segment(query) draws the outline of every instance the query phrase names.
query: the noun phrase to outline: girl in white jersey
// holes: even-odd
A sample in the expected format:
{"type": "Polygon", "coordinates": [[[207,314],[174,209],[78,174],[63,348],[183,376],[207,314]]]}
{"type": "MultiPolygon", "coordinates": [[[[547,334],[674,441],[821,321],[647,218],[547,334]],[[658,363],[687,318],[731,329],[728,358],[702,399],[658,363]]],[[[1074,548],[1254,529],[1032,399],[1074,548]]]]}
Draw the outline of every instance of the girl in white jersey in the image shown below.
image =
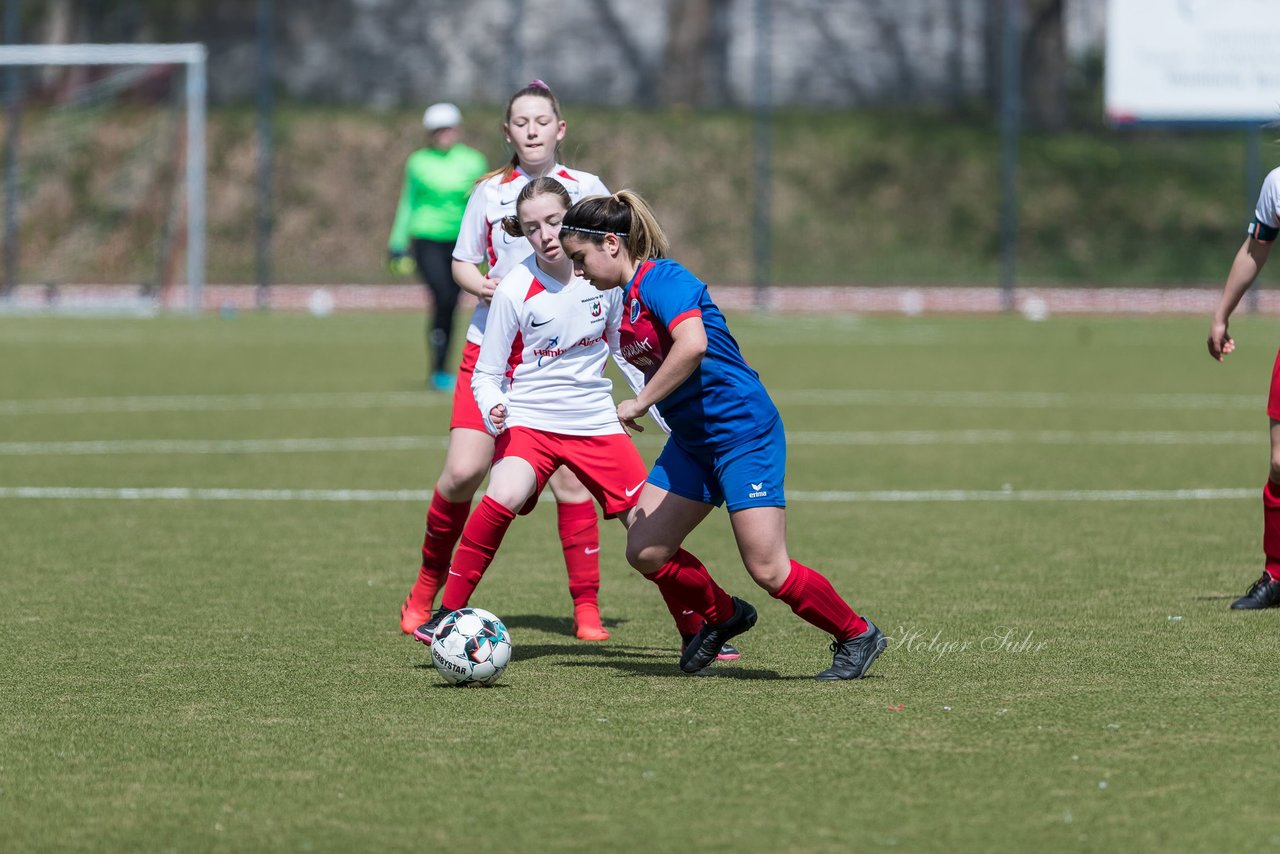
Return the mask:
{"type": "MultiPolygon", "coordinates": [[[[493,462],[494,444],[471,392],[471,377],[486,327],[490,300],[502,278],[532,254],[528,239],[505,233],[500,222],[514,213],[517,194],[532,179],[550,175],[563,184],[571,199],[608,192],[597,176],[562,166],[556,160],[556,148],[567,132],[558,101],[547,85],[538,79],[514,94],[509,101],[502,133],[515,152],[507,166],[481,179],[469,199],[453,253],[452,274],[459,287],[480,299],[468,329],[454,394],[448,450],[427,514],[419,576],[401,608],[401,630],[409,634],[428,619],[471,507],[471,501],[493,462]]],[[[558,525],[574,608],[575,631],[579,639],[597,641],[610,637],[601,620],[598,606],[600,530],[590,494],[568,470],[560,470],[548,482],[557,502],[558,525]]]]}
{"type": "MultiPolygon", "coordinates": [[[[486,332],[474,370],[472,389],[488,433],[497,437],[495,457],[486,493],[467,522],[444,588],[441,607],[413,635],[427,644],[446,613],[465,607],[516,515],[529,512],[554,471],[563,466],[575,472],[606,514],[630,527],[648,469],[616,414],[611,382],[604,374],[606,358],[612,354],[636,392],[643,386],[643,376],[620,357],[621,291],[601,292],[573,274],[572,265],[559,245],[560,220],[570,206],[570,195],[559,181],[544,176],[526,185],[517,198],[517,215],[507,219],[507,228],[528,238],[535,253],[505,275],[492,297],[486,332]]],[[[716,624],[734,613],[734,600],[715,584],[700,561],[682,549],[646,576],[658,587],[688,641],[704,621],[716,624]],[[686,631],[681,622],[685,613],[697,615],[693,631],[686,631]]]]}
{"type": "MultiPolygon", "coordinates": [[[[1280,232],[1280,169],[1275,169],[1266,177],[1248,233],[1231,266],[1220,302],[1212,320],[1207,342],[1210,355],[1219,361],[1235,349],[1235,343],[1228,331],[1229,318],[1248,288],[1253,285],[1267,260],[1273,243],[1280,232]]],[[[1245,594],[1233,602],[1232,609],[1260,609],[1280,606],[1280,353],[1278,353],[1272,375],[1267,407],[1270,424],[1270,462],[1269,477],[1262,492],[1264,519],[1264,572],[1245,594]]]]}

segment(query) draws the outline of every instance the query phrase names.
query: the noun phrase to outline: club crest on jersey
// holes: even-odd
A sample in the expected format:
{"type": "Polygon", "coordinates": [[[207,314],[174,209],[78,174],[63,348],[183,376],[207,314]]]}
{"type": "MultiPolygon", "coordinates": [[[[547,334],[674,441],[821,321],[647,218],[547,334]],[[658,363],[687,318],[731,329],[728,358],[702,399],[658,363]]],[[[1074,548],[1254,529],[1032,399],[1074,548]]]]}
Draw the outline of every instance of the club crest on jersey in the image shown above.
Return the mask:
{"type": "Polygon", "coordinates": [[[592,317],[600,317],[602,313],[602,306],[601,301],[597,299],[592,305],[591,314],[592,317]]]}
{"type": "Polygon", "coordinates": [[[631,323],[635,323],[639,317],[641,309],[641,305],[638,298],[633,298],[630,303],[629,310],[629,318],[631,323]]]}

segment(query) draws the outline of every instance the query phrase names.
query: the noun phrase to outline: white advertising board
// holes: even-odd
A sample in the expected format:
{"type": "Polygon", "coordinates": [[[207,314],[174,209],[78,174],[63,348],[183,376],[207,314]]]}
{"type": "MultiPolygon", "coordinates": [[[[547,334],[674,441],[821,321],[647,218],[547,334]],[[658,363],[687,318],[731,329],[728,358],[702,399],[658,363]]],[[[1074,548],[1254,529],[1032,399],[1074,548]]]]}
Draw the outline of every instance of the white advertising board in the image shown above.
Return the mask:
{"type": "Polygon", "coordinates": [[[1106,29],[1105,109],[1108,121],[1117,124],[1145,122],[1230,123],[1259,123],[1280,119],[1280,0],[1109,0],[1106,29]]]}

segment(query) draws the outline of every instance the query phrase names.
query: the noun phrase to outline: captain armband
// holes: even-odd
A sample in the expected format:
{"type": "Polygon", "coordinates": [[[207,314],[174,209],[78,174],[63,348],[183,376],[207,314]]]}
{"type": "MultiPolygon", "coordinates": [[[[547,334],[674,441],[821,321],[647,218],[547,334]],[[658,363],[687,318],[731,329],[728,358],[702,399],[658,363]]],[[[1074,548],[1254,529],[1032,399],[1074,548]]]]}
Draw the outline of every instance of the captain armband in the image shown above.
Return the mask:
{"type": "Polygon", "coordinates": [[[1271,226],[1264,223],[1255,218],[1251,223],[1248,229],[1248,234],[1254,239],[1260,242],[1267,243],[1273,242],[1280,233],[1280,227],[1271,226]]]}

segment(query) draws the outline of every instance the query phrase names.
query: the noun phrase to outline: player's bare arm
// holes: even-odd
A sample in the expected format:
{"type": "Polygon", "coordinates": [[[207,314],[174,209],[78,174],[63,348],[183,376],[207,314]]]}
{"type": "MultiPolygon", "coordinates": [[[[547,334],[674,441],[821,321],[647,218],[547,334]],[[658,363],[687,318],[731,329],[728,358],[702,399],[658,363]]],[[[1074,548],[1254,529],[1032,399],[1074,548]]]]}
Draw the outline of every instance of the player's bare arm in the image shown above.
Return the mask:
{"type": "Polygon", "coordinates": [[[482,273],[476,265],[471,263],[454,259],[452,263],[452,271],[454,279],[462,290],[480,299],[487,304],[491,302],[493,294],[498,284],[498,280],[493,279],[482,273]]]}
{"type": "Polygon", "coordinates": [[[678,324],[671,332],[673,344],[658,370],[634,399],[621,401],[617,409],[619,419],[628,429],[639,430],[634,420],[643,415],[648,408],[663,400],[694,373],[708,349],[705,327],[699,317],[689,317],[678,324]]]}
{"type": "Polygon", "coordinates": [[[1219,305],[1213,317],[1207,341],[1209,355],[1219,361],[1223,361],[1223,357],[1234,350],[1235,344],[1228,331],[1229,318],[1246,291],[1253,285],[1269,256],[1271,243],[1260,241],[1250,236],[1242,244],[1232,264],[1219,305]]]}

